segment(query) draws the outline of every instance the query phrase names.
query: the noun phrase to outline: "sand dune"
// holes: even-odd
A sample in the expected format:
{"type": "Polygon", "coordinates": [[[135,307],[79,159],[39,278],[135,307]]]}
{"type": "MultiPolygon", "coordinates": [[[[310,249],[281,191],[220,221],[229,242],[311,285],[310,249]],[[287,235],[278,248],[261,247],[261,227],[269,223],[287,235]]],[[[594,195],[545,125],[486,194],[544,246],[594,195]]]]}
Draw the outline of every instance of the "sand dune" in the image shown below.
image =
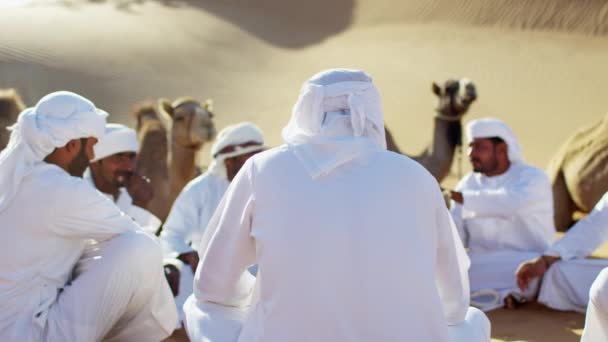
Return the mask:
{"type": "MultiPolygon", "coordinates": [[[[386,120],[403,150],[414,153],[423,148],[431,139],[434,98],[430,91],[430,83],[452,77],[468,76],[476,83],[480,96],[465,121],[484,116],[499,116],[512,126],[522,142],[526,159],[543,168],[561,142],[578,127],[599,120],[608,110],[605,82],[608,78],[608,2],[597,0],[499,0],[495,1],[435,0],[430,1],[398,0],[283,1],[279,0],[95,0],[1,0],[0,8],[0,87],[17,87],[27,103],[32,104],[41,96],[53,90],[68,89],[82,93],[110,112],[112,120],[132,124],[128,113],[135,103],[150,98],[189,95],[201,98],[214,97],[219,127],[241,120],[252,120],[263,128],[271,145],[280,144],[280,129],[287,120],[302,81],[321,69],[340,66],[366,69],[382,91],[386,120]]],[[[539,335],[517,334],[519,323],[500,313],[496,316],[505,340],[523,339],[535,340],[539,335]]],[[[543,321],[541,329],[553,330],[549,321],[543,321]]],[[[455,173],[445,181],[448,186],[456,181],[455,173]]],[[[202,163],[209,162],[204,151],[202,163]]],[[[563,341],[575,340],[570,334],[563,341]]]]}

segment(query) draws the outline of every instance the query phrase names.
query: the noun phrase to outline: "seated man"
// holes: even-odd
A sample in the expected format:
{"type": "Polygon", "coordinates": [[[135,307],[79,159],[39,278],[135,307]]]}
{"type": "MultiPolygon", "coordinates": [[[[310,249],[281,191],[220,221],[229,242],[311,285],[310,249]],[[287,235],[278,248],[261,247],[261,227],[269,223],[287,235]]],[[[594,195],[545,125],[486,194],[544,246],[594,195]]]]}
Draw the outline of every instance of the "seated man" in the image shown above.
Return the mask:
{"type": "MultiPolygon", "coordinates": [[[[527,289],[531,281],[544,275],[538,301],[554,309],[561,310],[572,310],[584,313],[590,300],[589,293],[593,283],[603,269],[608,267],[608,259],[584,259],[608,240],[608,193],[606,193],[595,206],[590,214],[576,224],[559,240],[552,245],[542,256],[526,262],[521,265],[517,272],[517,282],[521,289],[527,289]]],[[[608,305],[608,296],[604,300],[608,305]]]]}
{"type": "Polygon", "coordinates": [[[469,157],[474,171],[465,176],[458,184],[455,190],[450,192],[452,200],[452,215],[471,257],[471,266],[469,273],[473,304],[485,310],[490,310],[505,305],[513,308],[519,303],[535,295],[536,288],[532,286],[526,293],[519,291],[514,276],[516,270],[521,262],[539,255],[554,241],[555,233],[553,222],[553,206],[550,182],[543,171],[524,162],[520,150],[519,143],[510,128],[500,120],[487,118],[470,122],[466,128],[470,148],[469,157]]]}
{"type": "Polygon", "coordinates": [[[56,92],[43,97],[35,107],[24,110],[13,127],[8,146],[0,154],[0,232],[3,237],[0,241],[0,307],[0,341],[158,341],[169,335],[175,326],[177,317],[170,292],[163,275],[161,251],[157,243],[139,229],[135,222],[121,213],[114,204],[82,180],[82,175],[94,157],[93,144],[104,135],[106,113],[97,109],[89,100],[71,92],[56,92]],[[91,239],[98,241],[97,248],[85,251],[85,247],[91,239]]]}
{"type": "Polygon", "coordinates": [[[188,334],[193,341],[434,341],[490,341],[490,323],[480,310],[470,309],[467,273],[468,259],[442,198],[437,182],[423,167],[406,157],[386,150],[383,115],[378,91],[367,74],[361,71],[340,69],[320,73],[304,84],[290,121],[283,131],[283,137],[287,144],[256,155],[248,160],[232,182],[210,222],[199,245],[201,260],[196,272],[195,290],[184,306],[188,334]],[[259,264],[258,278],[254,277],[246,270],[252,264],[259,264]]]}
{"type": "Polygon", "coordinates": [[[209,221],[230,183],[245,162],[248,158],[264,149],[264,140],[261,130],[253,124],[245,122],[224,128],[219,134],[211,150],[212,163],[206,172],[192,180],[182,191],[174,203],[160,235],[161,243],[166,258],[178,258],[189,267],[180,267],[178,271],[180,276],[175,278],[179,279],[179,285],[172,284],[172,288],[179,288],[176,299],[177,310],[181,317],[183,303],[192,292],[193,277],[198,263],[199,257],[197,252],[198,244],[209,221]]]}
{"type": "Polygon", "coordinates": [[[111,123],[106,126],[105,134],[94,146],[95,159],[91,161],[90,167],[85,173],[84,178],[110,199],[126,214],[132,218],[148,233],[155,234],[161,224],[161,220],[145,209],[153,195],[153,189],[148,179],[135,173],[137,155],[139,148],[136,132],[132,129],[120,124],[111,123]]]}

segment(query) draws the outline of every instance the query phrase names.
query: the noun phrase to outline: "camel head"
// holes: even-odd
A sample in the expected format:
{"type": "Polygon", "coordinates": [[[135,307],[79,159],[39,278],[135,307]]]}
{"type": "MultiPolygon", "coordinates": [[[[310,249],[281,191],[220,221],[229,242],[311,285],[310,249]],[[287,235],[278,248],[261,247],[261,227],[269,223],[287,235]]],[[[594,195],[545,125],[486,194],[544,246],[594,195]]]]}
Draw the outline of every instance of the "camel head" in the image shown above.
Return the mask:
{"type": "Polygon", "coordinates": [[[212,100],[209,99],[202,103],[191,98],[180,98],[172,103],[165,99],[159,100],[160,112],[171,120],[171,134],[173,142],[185,147],[197,150],[205,143],[214,139],[216,134],[216,129],[213,121],[212,100]]]}
{"type": "Polygon", "coordinates": [[[15,123],[20,112],[24,110],[25,106],[19,95],[15,89],[0,89],[0,150],[4,148],[7,145],[10,135],[9,131],[5,128],[15,123]]]}
{"type": "Polygon", "coordinates": [[[433,81],[432,88],[433,92],[438,98],[438,104],[436,109],[438,116],[448,120],[459,120],[468,110],[470,106],[477,98],[477,93],[475,85],[469,80],[465,78],[459,80],[449,79],[441,86],[434,82],[433,81]]]}

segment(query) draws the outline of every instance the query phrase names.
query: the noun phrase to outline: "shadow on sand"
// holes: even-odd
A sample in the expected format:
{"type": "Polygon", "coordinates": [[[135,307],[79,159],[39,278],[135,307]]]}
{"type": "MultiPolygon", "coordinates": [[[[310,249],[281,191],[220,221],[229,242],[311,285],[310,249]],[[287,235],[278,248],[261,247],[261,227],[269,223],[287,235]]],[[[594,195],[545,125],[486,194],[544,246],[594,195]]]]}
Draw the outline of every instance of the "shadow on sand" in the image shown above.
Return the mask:
{"type": "Polygon", "coordinates": [[[347,29],[352,22],[355,8],[355,0],[311,0],[303,1],[281,0],[136,0],[58,0],[58,4],[73,8],[94,4],[114,4],[118,10],[136,14],[140,5],[153,2],[169,8],[196,8],[212,14],[229,22],[265,41],[276,46],[295,49],[318,43],[347,29]]]}

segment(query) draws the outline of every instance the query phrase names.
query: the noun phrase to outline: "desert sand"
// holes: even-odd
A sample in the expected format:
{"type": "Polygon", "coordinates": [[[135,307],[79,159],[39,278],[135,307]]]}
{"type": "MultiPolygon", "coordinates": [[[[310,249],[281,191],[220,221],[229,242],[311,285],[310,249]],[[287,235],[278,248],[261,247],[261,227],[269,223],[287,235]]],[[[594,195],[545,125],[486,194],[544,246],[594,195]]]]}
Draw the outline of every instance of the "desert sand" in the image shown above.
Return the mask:
{"type": "MultiPolygon", "coordinates": [[[[382,94],[386,120],[401,148],[410,153],[418,153],[431,139],[435,100],[430,90],[431,82],[454,77],[469,77],[478,86],[479,98],[464,121],[486,116],[498,117],[508,122],[521,140],[526,158],[530,163],[544,168],[562,141],[577,128],[598,121],[608,110],[605,82],[608,78],[608,5],[605,1],[529,0],[506,1],[460,0],[358,0],[309,1],[249,0],[0,0],[0,87],[16,87],[30,106],[47,92],[62,89],[76,91],[88,97],[112,114],[109,120],[134,125],[129,113],[134,104],[145,99],[189,95],[202,99],[214,98],[218,127],[244,120],[253,121],[263,129],[271,146],[281,144],[280,130],[287,121],[301,83],[311,75],[325,68],[344,67],[364,69],[372,75],[382,94]]],[[[584,315],[554,312],[533,305],[514,312],[500,310],[490,313],[495,341],[575,341],[583,326],[584,315]]],[[[443,185],[450,186],[456,182],[456,169],[443,185]]],[[[201,153],[201,164],[208,164],[208,147],[201,153]]],[[[463,164],[465,173],[469,168],[465,158],[463,164]]]]}

